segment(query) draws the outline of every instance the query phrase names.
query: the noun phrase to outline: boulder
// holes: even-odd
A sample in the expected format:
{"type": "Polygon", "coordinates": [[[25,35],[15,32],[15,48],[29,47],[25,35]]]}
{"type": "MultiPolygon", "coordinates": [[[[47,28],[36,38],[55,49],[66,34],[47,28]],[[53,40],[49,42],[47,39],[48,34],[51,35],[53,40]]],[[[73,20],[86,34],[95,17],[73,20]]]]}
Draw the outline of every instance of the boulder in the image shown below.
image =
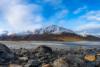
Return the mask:
{"type": "Polygon", "coordinates": [[[52,49],[50,47],[43,45],[40,46],[35,49],[35,52],[40,53],[52,53],[52,49]]]}
{"type": "Polygon", "coordinates": [[[0,64],[7,64],[12,61],[13,61],[15,56],[13,52],[5,45],[1,43],[0,44],[0,64]]]}
{"type": "Polygon", "coordinates": [[[42,62],[40,63],[47,63],[51,62],[53,55],[52,49],[50,47],[43,45],[42,45],[38,47],[33,51],[35,51],[35,55],[39,60],[40,61],[42,62]]]}

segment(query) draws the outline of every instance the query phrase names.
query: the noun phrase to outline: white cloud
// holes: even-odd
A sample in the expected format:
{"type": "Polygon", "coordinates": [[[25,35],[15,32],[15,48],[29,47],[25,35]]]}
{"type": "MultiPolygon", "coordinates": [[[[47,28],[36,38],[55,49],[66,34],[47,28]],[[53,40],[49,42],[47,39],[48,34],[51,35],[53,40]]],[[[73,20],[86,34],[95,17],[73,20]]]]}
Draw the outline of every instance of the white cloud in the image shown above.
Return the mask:
{"type": "Polygon", "coordinates": [[[4,29],[0,29],[0,34],[3,30],[4,32],[4,29]]]}
{"type": "Polygon", "coordinates": [[[67,9],[63,9],[54,14],[52,18],[50,19],[56,20],[61,20],[65,18],[68,14],[69,11],[67,9]],[[54,19],[54,18],[55,18],[56,19],[54,19]]]}
{"type": "Polygon", "coordinates": [[[87,13],[84,17],[88,18],[86,19],[90,21],[100,22],[100,11],[91,11],[87,13]]]}
{"type": "Polygon", "coordinates": [[[42,3],[40,2],[45,3],[47,3],[51,5],[56,6],[61,4],[63,0],[37,0],[37,2],[42,3]]]}
{"type": "Polygon", "coordinates": [[[86,8],[88,7],[84,6],[79,8],[72,13],[77,14],[83,11],[84,10],[88,9],[86,8]]]}
{"type": "Polygon", "coordinates": [[[94,24],[90,23],[92,24],[88,24],[86,25],[80,26],[80,30],[77,32],[81,33],[85,33],[84,32],[89,34],[93,34],[97,35],[100,34],[100,24],[94,24]]]}
{"type": "Polygon", "coordinates": [[[1,28],[0,28],[0,35],[3,34],[7,34],[9,32],[5,30],[1,28]]]}
{"type": "Polygon", "coordinates": [[[53,5],[58,5],[62,3],[62,0],[44,0],[44,1],[49,3],[53,5]]]}
{"type": "Polygon", "coordinates": [[[79,17],[77,22],[80,23],[77,28],[77,31],[81,32],[85,32],[89,33],[93,34],[91,33],[100,34],[100,11],[91,11],[89,12],[84,15],[80,17],[79,17]]]}
{"type": "Polygon", "coordinates": [[[17,31],[28,30],[35,30],[35,29],[40,27],[41,26],[44,19],[41,15],[42,8],[40,8],[42,7],[36,4],[34,4],[26,5],[21,3],[22,0],[1,0],[0,2],[3,2],[1,3],[0,4],[0,5],[2,8],[4,14],[4,18],[6,21],[6,23],[10,25],[12,29],[17,31]]]}
{"type": "Polygon", "coordinates": [[[93,22],[86,24],[85,24],[81,26],[79,26],[80,29],[78,30],[89,30],[96,29],[100,29],[100,24],[92,23],[93,22]]]}
{"type": "Polygon", "coordinates": [[[63,0],[37,0],[35,1],[41,4],[42,3],[43,4],[52,6],[55,10],[58,9],[62,9],[66,7],[63,5],[62,4],[63,0]]]}

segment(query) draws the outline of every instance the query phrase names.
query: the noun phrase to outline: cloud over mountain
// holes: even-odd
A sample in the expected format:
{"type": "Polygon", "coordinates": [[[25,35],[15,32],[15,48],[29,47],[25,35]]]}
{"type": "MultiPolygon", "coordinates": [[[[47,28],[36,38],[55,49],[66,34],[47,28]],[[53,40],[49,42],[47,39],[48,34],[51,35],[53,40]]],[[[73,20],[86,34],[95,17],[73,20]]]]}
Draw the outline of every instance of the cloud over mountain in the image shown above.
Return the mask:
{"type": "Polygon", "coordinates": [[[85,32],[93,34],[100,34],[100,11],[91,11],[87,13],[79,18],[79,22],[82,23],[83,22],[85,24],[80,24],[79,28],[78,26],[78,31],[83,32],[85,32]],[[84,21],[81,21],[82,20],[84,21]]]}
{"type": "MultiPolygon", "coordinates": [[[[0,0],[0,29],[2,30],[15,31],[17,32],[29,30],[35,31],[34,30],[43,26],[51,25],[52,24],[62,26],[69,29],[76,31],[82,31],[82,32],[87,31],[89,31],[87,32],[92,31],[96,34],[100,32],[94,30],[100,29],[100,1],[98,0],[93,1],[95,0],[93,0],[89,1],[91,0],[86,1],[88,0],[76,0],[78,1],[74,0],[0,0]],[[96,26],[93,26],[94,25],[96,26]]],[[[92,33],[92,32],[89,32],[91,33],[92,33]]]]}
{"type": "Polygon", "coordinates": [[[5,22],[10,25],[12,29],[16,30],[20,30],[21,31],[25,29],[28,30],[34,30],[35,28],[39,28],[41,25],[43,21],[43,18],[40,13],[42,10],[41,6],[40,6],[36,4],[24,5],[26,4],[21,4],[21,2],[19,2],[16,0],[12,1],[14,0],[5,0],[0,2],[3,2],[3,4],[1,4],[1,6],[3,9],[2,10],[4,15],[4,19],[7,20],[5,22]]]}

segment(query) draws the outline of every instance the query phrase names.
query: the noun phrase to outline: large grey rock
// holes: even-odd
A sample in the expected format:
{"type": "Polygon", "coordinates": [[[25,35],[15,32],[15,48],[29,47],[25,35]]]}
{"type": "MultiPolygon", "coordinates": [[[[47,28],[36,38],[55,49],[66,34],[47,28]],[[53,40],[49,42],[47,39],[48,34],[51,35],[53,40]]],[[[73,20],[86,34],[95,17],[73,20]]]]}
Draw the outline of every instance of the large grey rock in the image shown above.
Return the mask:
{"type": "Polygon", "coordinates": [[[5,45],[1,43],[0,44],[0,64],[7,64],[15,59],[13,58],[15,57],[13,52],[5,45]]]}
{"type": "Polygon", "coordinates": [[[38,59],[38,60],[42,62],[40,63],[49,63],[51,60],[53,56],[52,52],[53,54],[53,52],[51,48],[47,46],[43,45],[38,47],[35,49],[35,55],[38,59]]]}
{"type": "Polygon", "coordinates": [[[40,46],[35,49],[35,52],[40,53],[52,53],[52,49],[50,47],[43,45],[40,46]]]}

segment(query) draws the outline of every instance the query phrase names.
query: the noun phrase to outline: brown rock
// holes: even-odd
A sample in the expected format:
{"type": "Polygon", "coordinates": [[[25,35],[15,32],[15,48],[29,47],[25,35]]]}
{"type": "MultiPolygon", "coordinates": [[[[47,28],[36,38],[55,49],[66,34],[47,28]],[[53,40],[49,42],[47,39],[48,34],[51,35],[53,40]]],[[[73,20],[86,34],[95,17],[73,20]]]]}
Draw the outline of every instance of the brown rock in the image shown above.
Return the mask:
{"type": "Polygon", "coordinates": [[[95,55],[87,54],[89,55],[85,55],[84,59],[87,61],[92,61],[90,62],[96,61],[96,56],[95,55]]]}
{"type": "Polygon", "coordinates": [[[22,65],[14,64],[9,64],[9,66],[7,67],[24,67],[22,65]]]}
{"type": "Polygon", "coordinates": [[[66,62],[64,58],[60,58],[60,59],[55,60],[53,64],[53,67],[69,67],[67,62],[66,62]]]}
{"type": "Polygon", "coordinates": [[[43,64],[42,67],[52,67],[52,65],[50,64],[43,64]]]}

